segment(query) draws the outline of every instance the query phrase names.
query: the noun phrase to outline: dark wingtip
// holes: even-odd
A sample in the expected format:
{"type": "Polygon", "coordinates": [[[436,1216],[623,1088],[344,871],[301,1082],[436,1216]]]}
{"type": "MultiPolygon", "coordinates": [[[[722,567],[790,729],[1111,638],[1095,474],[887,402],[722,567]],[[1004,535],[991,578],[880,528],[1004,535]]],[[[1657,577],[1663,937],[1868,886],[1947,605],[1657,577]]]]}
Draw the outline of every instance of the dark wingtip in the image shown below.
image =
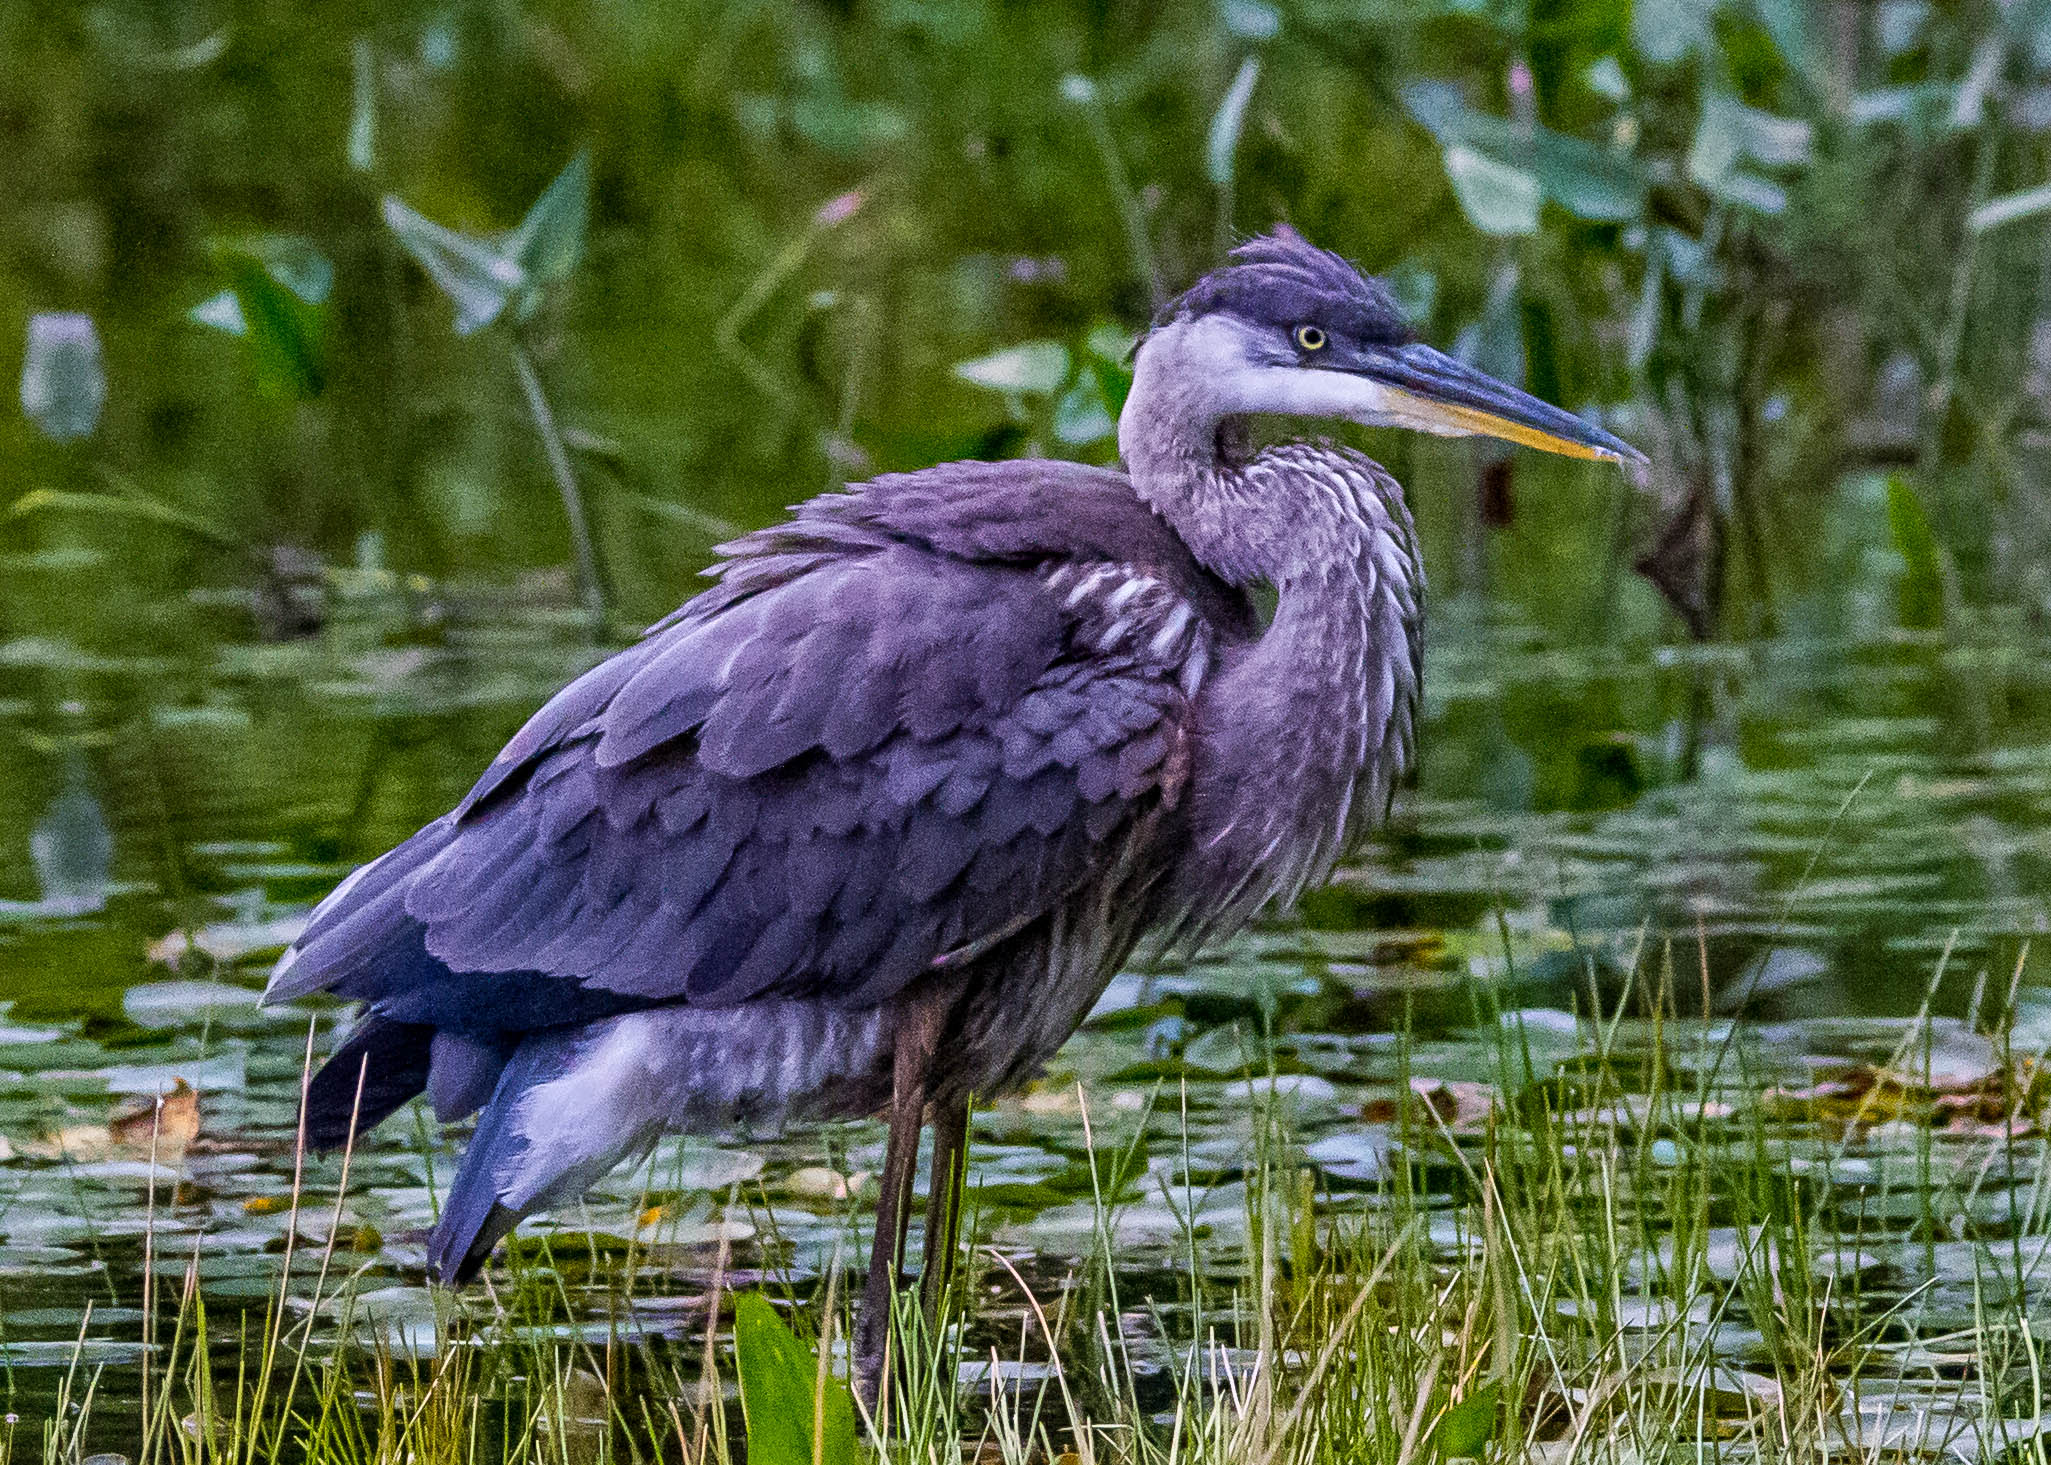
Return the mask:
{"type": "Polygon", "coordinates": [[[398,1022],[373,1015],[364,1019],[313,1077],[307,1089],[303,1119],[307,1144],[315,1150],[334,1150],[348,1143],[353,1134],[365,1133],[424,1089],[429,1075],[433,1028],[398,1022]]]}
{"type": "Polygon", "coordinates": [[[429,1267],[432,1277],[444,1286],[461,1287],[474,1280],[499,1242],[513,1231],[522,1217],[521,1213],[494,1201],[474,1225],[466,1224],[462,1208],[454,1207],[450,1208],[430,1238],[429,1267]]]}

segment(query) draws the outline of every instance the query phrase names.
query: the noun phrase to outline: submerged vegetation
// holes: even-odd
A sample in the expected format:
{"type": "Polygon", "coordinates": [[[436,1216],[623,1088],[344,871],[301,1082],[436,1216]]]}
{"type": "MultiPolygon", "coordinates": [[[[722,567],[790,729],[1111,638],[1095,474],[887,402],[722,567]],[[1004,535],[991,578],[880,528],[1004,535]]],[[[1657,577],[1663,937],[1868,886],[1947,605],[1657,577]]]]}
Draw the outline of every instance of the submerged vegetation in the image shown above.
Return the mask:
{"type": "Polygon", "coordinates": [[[0,1001],[0,1454],[56,1462],[840,1461],[1167,1462],[1942,1459],[2044,1465],[2051,1200],[2042,929],[2051,921],[2051,515],[2051,15],[2041,3],[1803,0],[1240,0],[1181,7],[982,3],[587,5],[564,0],[399,0],[359,14],[195,0],[0,7],[0,339],[21,342],[19,412],[0,415],[0,1001]],[[424,1119],[333,1159],[295,1145],[298,1085],[334,1014],[254,1011],[263,965],[343,874],[446,808],[549,691],[687,594],[713,543],[809,495],[877,471],[1036,451],[1108,462],[1134,332],[1237,236],[1283,218],[1387,277],[1423,336],[1643,443],[1657,468],[1643,485],[1471,447],[1371,438],[1411,492],[1434,586],[1422,776],[1388,837],[1298,912],[1185,970],[1123,977],[1043,1085],[978,1115],[968,1193],[976,1234],[937,1335],[917,1320],[888,1426],[860,1416],[837,1383],[879,1136],[862,1124],[717,1144],[682,1140],[519,1239],[473,1294],[427,1290],[422,1253],[455,1145],[424,1119]]]}

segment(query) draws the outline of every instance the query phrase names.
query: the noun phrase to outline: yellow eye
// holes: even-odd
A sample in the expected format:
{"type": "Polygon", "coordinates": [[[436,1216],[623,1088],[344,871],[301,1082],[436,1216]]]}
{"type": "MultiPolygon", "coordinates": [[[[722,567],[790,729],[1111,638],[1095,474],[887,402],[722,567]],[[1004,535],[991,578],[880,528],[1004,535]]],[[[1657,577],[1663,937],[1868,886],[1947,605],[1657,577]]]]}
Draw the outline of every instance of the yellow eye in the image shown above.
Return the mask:
{"type": "Polygon", "coordinates": [[[1299,348],[1307,352],[1314,352],[1322,349],[1327,343],[1327,335],[1322,329],[1314,325],[1300,325],[1295,329],[1294,338],[1299,348]]]}

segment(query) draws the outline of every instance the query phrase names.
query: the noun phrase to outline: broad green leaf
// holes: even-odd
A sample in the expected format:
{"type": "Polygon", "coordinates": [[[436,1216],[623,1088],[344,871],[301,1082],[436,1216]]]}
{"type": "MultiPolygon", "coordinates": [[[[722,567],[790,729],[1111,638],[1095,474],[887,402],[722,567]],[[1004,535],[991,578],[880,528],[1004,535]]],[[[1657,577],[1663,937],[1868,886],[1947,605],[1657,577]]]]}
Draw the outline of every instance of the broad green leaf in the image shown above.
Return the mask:
{"type": "Polygon", "coordinates": [[[1905,479],[1892,475],[1887,482],[1887,513],[1893,546],[1902,557],[1906,568],[1897,590],[1900,625],[1913,629],[1941,629],[1945,616],[1945,590],[1940,548],[1918,494],[1905,479]]]}
{"type": "Polygon", "coordinates": [[[1689,177],[1700,186],[1735,203],[1767,213],[1778,213],[1786,206],[1786,192],[1776,183],[1748,169],[1747,162],[1772,167],[1801,166],[1809,160],[1813,130],[1806,121],[1779,117],[1745,105],[1726,93],[1712,92],[1706,95],[1687,161],[1689,177]]]}
{"type": "Polygon", "coordinates": [[[100,341],[92,318],[82,313],[38,313],[29,319],[20,386],[22,411],[47,437],[61,442],[89,436],[96,428],[105,403],[107,388],[100,341]]]}
{"type": "Polygon", "coordinates": [[[1402,89],[1404,108],[1446,148],[1464,146],[1499,164],[1534,172],[1544,195],[1578,217],[1601,222],[1631,222],[1642,215],[1647,184],[1643,172],[1633,159],[1612,149],[1542,127],[1533,128],[1528,137],[1504,119],[1471,109],[1455,86],[1440,82],[1418,82],[1402,89]]]}
{"type": "Polygon", "coordinates": [[[1810,161],[1814,128],[1805,120],[1781,117],[1746,105],[1728,93],[1711,91],[1705,97],[1690,161],[1691,173],[1700,168],[1712,177],[1745,160],[1769,167],[1798,167],[1810,161]]]}
{"type": "Polygon", "coordinates": [[[1932,8],[1928,0],[1880,0],[1874,11],[1873,33],[1883,56],[1891,58],[1901,55],[1916,46],[1929,19],[1932,8]]]}
{"type": "Polygon", "coordinates": [[[858,154],[897,145],[910,135],[913,126],[904,111],[893,103],[872,99],[851,99],[835,95],[825,94],[799,97],[788,105],[790,126],[803,140],[831,153],[858,154]]]}
{"type": "Polygon", "coordinates": [[[238,298],[232,289],[223,290],[187,311],[187,319],[237,337],[247,336],[247,326],[238,298]]]}
{"type": "Polygon", "coordinates": [[[1988,99],[2001,82],[2009,54],[2008,38],[2001,28],[1996,27],[1978,43],[1966,78],[1958,86],[1949,120],[1952,129],[1962,131],[1973,129],[1980,124],[1988,99]]]}
{"type": "Polygon", "coordinates": [[[1816,57],[1810,33],[1809,15],[1814,0],[1755,0],[1757,15],[1783,59],[1799,74],[1816,80],[1816,57]]]}
{"type": "Polygon", "coordinates": [[[1133,372],[1129,362],[1133,344],[1132,336],[1121,327],[1106,324],[1093,327],[1086,341],[1087,369],[1095,379],[1101,401],[1114,421],[1121,415],[1131,387],[1133,372]]]}
{"type": "Polygon", "coordinates": [[[1598,222],[1632,222],[1643,212],[1646,182],[1633,161],[1611,150],[1576,138],[1542,129],[1535,141],[1536,169],[1545,194],[1575,216],[1598,222]]]}
{"type": "Polygon", "coordinates": [[[1669,64],[1681,61],[1709,42],[1716,0],[1633,0],[1631,29],[1633,48],[1643,60],[1657,64],[1669,64]]]}
{"type": "Polygon", "coordinates": [[[1108,409],[1096,373],[1084,373],[1056,402],[1052,430],[1057,441],[1070,446],[1087,445],[1112,436],[1116,430],[1116,420],[1108,409]]]}
{"type": "Polygon", "coordinates": [[[1502,265],[1491,282],[1488,298],[1480,317],[1460,332],[1455,344],[1454,356],[1515,387],[1525,385],[1524,295],[1521,286],[1521,271],[1513,260],[1502,265]]]}
{"type": "Polygon", "coordinates": [[[1811,160],[1814,126],[1805,120],[1782,117],[1755,108],[1740,106],[1739,114],[1743,129],[1745,151],[1753,161],[1767,167],[1802,167],[1811,160]]]}
{"type": "Polygon", "coordinates": [[[186,312],[191,321],[247,341],[261,392],[274,396],[313,396],[321,391],[325,382],[326,303],[334,283],[334,265],[314,243],[294,235],[258,235],[214,241],[213,250],[232,282],[229,289],[216,294],[186,312]]]}
{"type": "Polygon", "coordinates": [[[591,185],[589,153],[579,152],[535,202],[518,227],[505,239],[502,253],[518,265],[532,284],[543,285],[558,282],[572,273],[580,261],[588,227],[591,185]]]}
{"type": "Polygon", "coordinates": [[[1130,357],[1136,344],[1135,335],[1123,326],[1110,323],[1100,323],[1089,330],[1085,344],[1089,353],[1106,361],[1123,363],[1130,357]]]}
{"type": "Polygon", "coordinates": [[[1444,148],[1444,163],[1458,201],[1470,222],[1482,233],[1499,237],[1531,234],[1537,230],[1542,195],[1538,180],[1532,173],[1493,159],[1462,143],[1444,148]]]}
{"type": "Polygon", "coordinates": [[[1433,1442],[1441,1458],[1471,1458],[1479,1456],[1496,1433],[1502,1387],[1500,1380],[1493,1380],[1451,1406],[1441,1418],[1433,1432],[1433,1442]]]}
{"type": "Polygon", "coordinates": [[[325,385],[325,312],[281,281],[265,264],[250,254],[237,252],[227,255],[228,271],[244,327],[243,337],[252,347],[259,389],[269,395],[307,397],[318,395],[325,385]]]}
{"type": "Polygon", "coordinates": [[[954,366],[955,374],[964,380],[989,389],[1017,395],[1047,395],[1059,390],[1068,377],[1070,360],[1067,348],[1057,342],[1043,340],[1023,343],[954,366]]]}
{"type": "Polygon", "coordinates": [[[395,197],[387,196],[382,203],[383,217],[395,236],[448,298],[456,311],[455,328],[459,335],[469,335],[489,325],[501,315],[512,297],[527,286],[527,277],[520,264],[489,245],[425,218],[395,197]]]}
{"type": "Polygon", "coordinates": [[[1257,56],[1249,55],[1244,60],[1212,120],[1207,140],[1206,157],[1207,176],[1213,185],[1223,188],[1233,181],[1236,150],[1242,133],[1246,109],[1260,75],[1261,63],[1257,56]]]}
{"type": "Polygon", "coordinates": [[[331,260],[311,241],[297,235],[257,235],[217,241],[214,247],[218,254],[240,256],[256,261],[278,283],[307,305],[318,306],[326,303],[333,286],[334,268],[331,260]]]}
{"type": "Polygon", "coordinates": [[[852,1401],[844,1383],[827,1373],[823,1378],[816,1354],[797,1339],[761,1293],[742,1293],[736,1301],[734,1336],[747,1439],[747,1457],[751,1465],[853,1465],[861,1454],[852,1401]],[[823,1426],[815,1437],[815,1422],[823,1426]]]}
{"type": "Polygon", "coordinates": [[[1599,95],[1618,103],[1628,100],[1630,93],[1629,82],[1617,58],[1613,55],[1604,55],[1586,68],[1582,75],[1583,82],[1599,95]]]}

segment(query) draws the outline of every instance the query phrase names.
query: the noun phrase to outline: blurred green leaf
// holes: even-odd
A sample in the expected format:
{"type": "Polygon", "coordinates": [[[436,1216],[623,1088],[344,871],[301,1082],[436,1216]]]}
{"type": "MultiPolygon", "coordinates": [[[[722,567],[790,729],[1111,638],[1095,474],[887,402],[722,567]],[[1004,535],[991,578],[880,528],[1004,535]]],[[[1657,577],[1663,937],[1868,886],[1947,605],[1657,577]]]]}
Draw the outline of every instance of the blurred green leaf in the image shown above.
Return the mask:
{"type": "Polygon", "coordinates": [[[240,539],[202,517],[138,493],[108,494],[46,489],[35,489],[15,500],[7,509],[4,518],[17,519],[44,512],[61,511],[107,519],[138,520],[180,529],[226,547],[240,547],[240,539]]]}
{"type": "Polygon", "coordinates": [[[736,1299],[734,1335],[750,1465],[855,1465],[861,1455],[851,1398],[845,1384],[822,1368],[814,1351],[799,1341],[760,1292],[745,1292],[736,1299]],[[815,1422],[822,1426],[815,1438],[815,1422]]]}
{"type": "Polygon", "coordinates": [[[827,94],[800,97],[789,104],[789,125],[801,138],[825,151],[843,154],[859,154],[898,144],[911,134],[911,121],[898,106],[879,100],[858,100],[827,94]]]}
{"type": "MultiPolygon", "coordinates": [[[[1470,108],[1457,88],[1441,82],[1420,82],[1403,88],[1404,108],[1437,139],[1449,155],[1448,170],[1452,173],[1451,148],[1462,147],[1504,167],[1533,175],[1544,196],[1579,217],[1602,222],[1634,222],[1642,214],[1647,186],[1642,171],[1630,156],[1541,126],[1533,129],[1527,138],[1505,120],[1470,108]]],[[[1532,232],[1527,229],[1500,232],[1532,232]]]]}
{"type": "Polygon", "coordinates": [[[1747,106],[1728,93],[1712,91],[1705,95],[1687,160],[1688,176],[1703,188],[1731,202],[1766,213],[1783,212],[1787,201],[1785,191],[1775,182],[1750,170],[1746,164],[1777,168],[1805,166],[1811,157],[1813,129],[1806,121],[1782,117],[1747,106]]]}
{"type": "Polygon", "coordinates": [[[518,265],[532,284],[543,285],[559,282],[573,272],[582,257],[588,225],[591,188],[589,153],[579,152],[535,202],[518,227],[504,239],[502,253],[518,265]]]}
{"type": "Polygon", "coordinates": [[[1206,153],[1206,169],[1209,180],[1214,186],[1225,187],[1233,181],[1236,151],[1243,128],[1246,109],[1260,76],[1260,59],[1249,54],[1244,60],[1212,120],[1208,135],[1206,153]]]}
{"type": "Polygon", "coordinates": [[[326,254],[310,241],[300,236],[264,234],[232,239],[216,243],[217,252],[245,257],[259,264],[270,277],[308,306],[325,305],[334,282],[334,266],[326,254]]]}
{"type": "Polygon", "coordinates": [[[1930,18],[1931,6],[1927,0],[1880,0],[1875,9],[1873,33],[1883,56],[1890,58],[1901,55],[1918,44],[1924,27],[1930,18]]]}
{"type": "Polygon", "coordinates": [[[1043,340],[1023,343],[956,365],[953,372],[962,379],[989,389],[1017,395],[1047,395],[1059,390],[1068,378],[1070,362],[1068,349],[1057,342],[1043,340]]]}
{"type": "Polygon", "coordinates": [[[528,283],[522,265],[492,247],[424,217],[393,196],[385,197],[382,207],[387,226],[446,296],[456,311],[455,328],[459,335],[469,335],[489,325],[501,315],[512,297],[528,283]]]}
{"type": "Polygon", "coordinates": [[[1432,1439],[1437,1452],[1443,1458],[1478,1458],[1494,1436],[1498,1427],[1502,1386],[1500,1380],[1493,1380],[1450,1407],[1434,1429],[1432,1439]]]}
{"type": "Polygon", "coordinates": [[[367,173],[374,171],[376,161],[376,111],[377,97],[375,53],[368,39],[358,38],[352,45],[352,94],[351,117],[346,149],[349,166],[356,171],[367,173]]]}
{"type": "Polygon", "coordinates": [[[275,397],[308,397],[320,394],[326,383],[326,304],[335,281],[332,261],[311,241],[292,235],[258,235],[215,240],[212,251],[229,276],[230,286],[187,311],[188,320],[242,339],[248,344],[260,392],[275,397]]]}
{"type": "Polygon", "coordinates": [[[1271,40],[1280,32],[1281,13],[1265,0],[1221,0],[1219,7],[1220,19],[1228,33],[1240,39],[1259,43],[1271,40]]]}
{"type": "Polygon", "coordinates": [[[317,294],[324,300],[327,287],[317,269],[312,282],[300,274],[282,278],[274,266],[254,252],[231,245],[223,253],[243,328],[241,334],[252,350],[259,391],[271,396],[310,397],[322,392],[326,380],[324,308],[301,293],[318,283],[317,294]]]}
{"type": "Polygon", "coordinates": [[[1114,421],[1121,415],[1131,387],[1133,372],[1129,364],[1133,343],[1131,336],[1119,326],[1101,325],[1092,329],[1086,341],[1087,368],[1094,377],[1102,403],[1114,421]]]}
{"type": "Polygon", "coordinates": [[[1797,73],[1813,80],[1817,79],[1817,60],[1809,28],[1809,14],[1814,0],[1755,0],[1757,15],[1781,56],[1797,73]]]}
{"type": "Polygon", "coordinates": [[[1416,259],[1405,259],[1388,271],[1383,279],[1407,321],[1420,327],[1430,320],[1436,307],[1439,283],[1437,273],[1416,259]]]}
{"type": "Polygon", "coordinates": [[[1968,75],[1958,86],[1949,122],[1952,128],[1962,131],[1976,128],[1981,122],[1988,99],[2000,85],[2009,54],[2008,36],[1998,25],[1981,38],[1975,49],[1968,75]]]}
{"type": "Polygon", "coordinates": [[[2036,217],[2051,211],[2051,185],[2005,194],[1979,206],[1968,215],[1967,224],[1971,232],[1979,233],[2008,224],[2036,217]]]}
{"type": "Polygon", "coordinates": [[[232,289],[224,289],[187,311],[188,320],[237,337],[247,336],[247,323],[243,316],[238,298],[232,289]]]}
{"type": "Polygon", "coordinates": [[[89,436],[97,426],[105,402],[107,387],[100,341],[93,319],[84,313],[50,312],[33,315],[29,321],[20,385],[20,400],[24,414],[51,440],[66,441],[89,436]]]}
{"type": "Polygon", "coordinates": [[[1502,265],[1491,282],[1488,299],[1480,316],[1460,332],[1455,343],[1455,356],[1516,387],[1525,384],[1524,299],[1521,270],[1513,260],[1502,265]]]}
{"type": "Polygon", "coordinates": [[[1669,64],[1684,60],[1711,40],[1711,21],[1717,0],[1633,0],[1631,34],[1634,48],[1643,60],[1657,64],[1669,64]]]}
{"type": "Polygon", "coordinates": [[[1093,372],[1083,374],[1056,402],[1052,429],[1056,440],[1068,446],[1079,446],[1097,442],[1112,436],[1116,430],[1115,416],[1108,410],[1097,376],[1093,372]]]}
{"type": "Polygon", "coordinates": [[[1919,496],[1905,478],[1892,475],[1887,482],[1887,511],[1891,542],[1906,564],[1898,589],[1899,624],[1908,629],[1940,629],[1945,621],[1945,593],[1941,551],[1919,496]]]}
{"type": "Polygon", "coordinates": [[[1630,97],[1630,85],[1620,63],[1614,55],[1604,55],[1587,67],[1582,74],[1584,83],[1592,90],[1610,100],[1621,103],[1630,97]]]}
{"type": "Polygon", "coordinates": [[[1531,234],[1537,230],[1542,194],[1536,175],[1496,160],[1461,143],[1444,148],[1444,163],[1458,201],[1470,222],[1482,233],[1499,237],[1531,234]]]}

